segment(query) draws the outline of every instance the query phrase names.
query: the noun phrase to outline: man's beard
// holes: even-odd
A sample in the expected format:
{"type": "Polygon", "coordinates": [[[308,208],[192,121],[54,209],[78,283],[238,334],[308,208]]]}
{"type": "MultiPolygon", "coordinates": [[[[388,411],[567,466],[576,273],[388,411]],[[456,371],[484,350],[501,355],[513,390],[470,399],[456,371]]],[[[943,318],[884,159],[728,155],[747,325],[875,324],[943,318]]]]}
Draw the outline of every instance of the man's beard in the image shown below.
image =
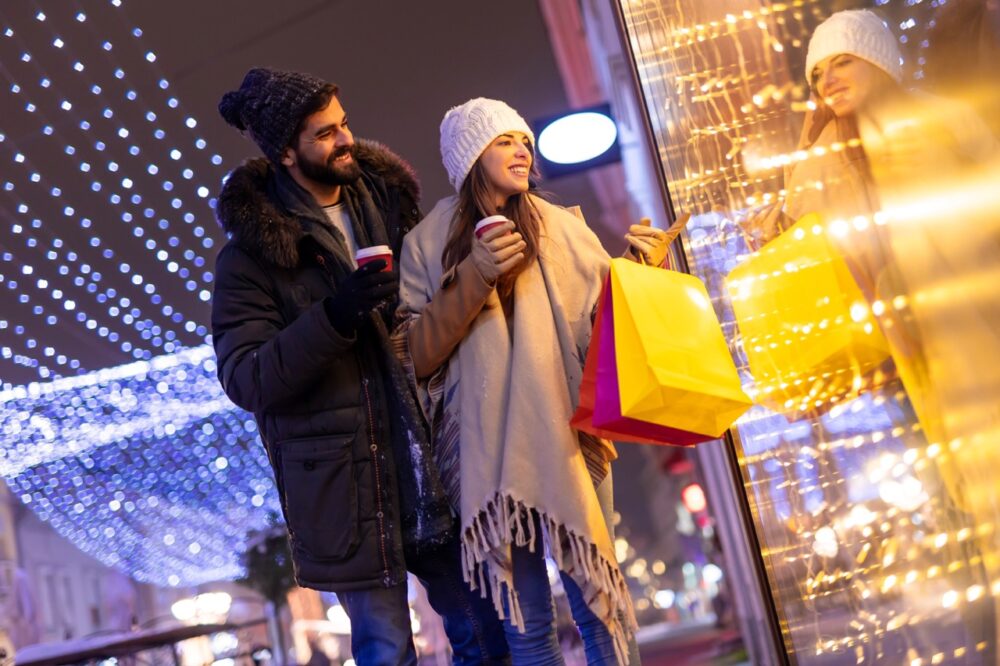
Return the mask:
{"type": "Polygon", "coordinates": [[[306,159],[300,159],[298,165],[303,175],[314,181],[328,185],[345,185],[355,182],[361,175],[361,171],[356,159],[354,145],[335,151],[326,162],[317,162],[306,159]],[[353,158],[346,164],[336,164],[335,159],[349,152],[353,158]]]}

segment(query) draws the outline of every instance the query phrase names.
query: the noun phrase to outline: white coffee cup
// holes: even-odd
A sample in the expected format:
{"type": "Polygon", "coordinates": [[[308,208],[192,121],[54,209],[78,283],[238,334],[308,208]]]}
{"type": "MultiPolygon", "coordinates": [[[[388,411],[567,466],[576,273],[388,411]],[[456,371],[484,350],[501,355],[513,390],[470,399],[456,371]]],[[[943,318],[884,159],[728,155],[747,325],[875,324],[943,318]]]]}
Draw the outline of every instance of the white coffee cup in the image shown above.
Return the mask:
{"type": "Polygon", "coordinates": [[[482,219],[476,223],[474,230],[476,237],[480,238],[491,229],[504,223],[510,221],[505,215],[493,215],[482,219]]]}
{"type": "Polygon", "coordinates": [[[386,245],[379,245],[370,247],[358,249],[355,255],[355,259],[359,268],[372,261],[382,259],[386,261],[386,266],[382,271],[392,271],[393,263],[393,254],[390,246],[386,245]]]}

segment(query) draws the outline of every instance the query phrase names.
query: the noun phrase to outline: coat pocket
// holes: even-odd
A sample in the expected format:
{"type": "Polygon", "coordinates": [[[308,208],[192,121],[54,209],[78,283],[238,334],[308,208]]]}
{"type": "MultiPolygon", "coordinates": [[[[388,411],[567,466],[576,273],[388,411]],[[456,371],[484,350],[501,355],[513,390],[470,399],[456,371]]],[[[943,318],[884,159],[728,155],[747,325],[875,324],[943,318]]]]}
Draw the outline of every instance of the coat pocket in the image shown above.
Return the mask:
{"type": "Polygon", "coordinates": [[[353,435],[341,435],[288,440],[279,445],[280,451],[283,487],[289,531],[296,545],[316,559],[342,559],[348,556],[357,548],[359,541],[359,525],[358,492],[352,464],[352,449],[353,435]]]}

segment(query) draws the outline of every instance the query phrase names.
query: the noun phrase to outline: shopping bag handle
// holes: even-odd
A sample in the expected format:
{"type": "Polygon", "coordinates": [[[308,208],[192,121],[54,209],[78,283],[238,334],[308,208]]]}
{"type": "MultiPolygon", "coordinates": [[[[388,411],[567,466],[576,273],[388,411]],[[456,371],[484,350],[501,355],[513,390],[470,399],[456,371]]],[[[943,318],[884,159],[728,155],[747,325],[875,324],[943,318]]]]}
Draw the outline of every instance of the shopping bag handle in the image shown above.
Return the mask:
{"type": "MultiPolygon", "coordinates": [[[[669,257],[669,247],[678,236],[689,221],[691,216],[690,212],[685,212],[674,220],[674,221],[665,231],[668,250],[668,259],[669,257]]],[[[642,252],[635,253],[638,257],[640,263],[645,266],[648,265],[645,256],[642,252]]],[[[641,217],[639,223],[640,225],[647,226],[651,225],[651,218],[647,217],[641,217]]]]}

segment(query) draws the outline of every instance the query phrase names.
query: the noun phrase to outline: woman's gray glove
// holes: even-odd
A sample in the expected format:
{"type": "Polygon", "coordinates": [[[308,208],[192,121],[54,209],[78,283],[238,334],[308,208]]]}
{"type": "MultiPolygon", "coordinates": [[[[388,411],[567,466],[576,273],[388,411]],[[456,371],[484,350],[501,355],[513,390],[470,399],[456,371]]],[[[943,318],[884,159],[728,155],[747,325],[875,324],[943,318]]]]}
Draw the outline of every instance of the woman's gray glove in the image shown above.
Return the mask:
{"type": "Polygon", "coordinates": [[[494,284],[503,275],[512,269],[524,259],[524,252],[526,245],[521,234],[515,231],[514,222],[508,221],[483,234],[482,238],[473,238],[470,255],[473,263],[484,280],[489,283],[494,284]]]}
{"type": "Polygon", "coordinates": [[[324,308],[332,326],[344,337],[349,337],[354,334],[359,324],[368,313],[397,295],[398,291],[398,276],[393,272],[382,272],[386,265],[385,260],[377,260],[368,263],[353,272],[339,283],[337,294],[324,300],[324,308]]]}

